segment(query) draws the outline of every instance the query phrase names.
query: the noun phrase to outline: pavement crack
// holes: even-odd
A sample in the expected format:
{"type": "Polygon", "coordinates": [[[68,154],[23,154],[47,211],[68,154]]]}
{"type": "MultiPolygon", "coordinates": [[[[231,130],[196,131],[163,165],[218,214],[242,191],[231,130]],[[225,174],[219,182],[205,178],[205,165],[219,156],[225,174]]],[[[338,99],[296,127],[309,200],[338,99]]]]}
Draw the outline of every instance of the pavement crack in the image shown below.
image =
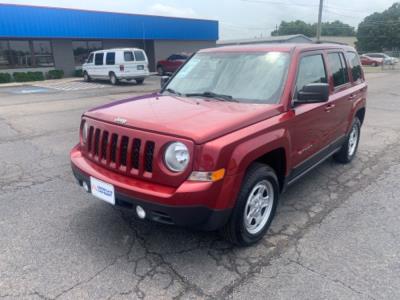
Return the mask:
{"type": "Polygon", "coordinates": [[[332,278],[325,274],[317,271],[310,267],[305,265],[300,262],[296,260],[289,259],[290,262],[295,264],[308,271],[315,274],[316,275],[334,283],[339,284],[355,293],[359,294],[360,296],[364,296],[370,298],[368,299],[376,300],[376,298],[375,298],[370,295],[360,291],[338,279],[332,278]]]}

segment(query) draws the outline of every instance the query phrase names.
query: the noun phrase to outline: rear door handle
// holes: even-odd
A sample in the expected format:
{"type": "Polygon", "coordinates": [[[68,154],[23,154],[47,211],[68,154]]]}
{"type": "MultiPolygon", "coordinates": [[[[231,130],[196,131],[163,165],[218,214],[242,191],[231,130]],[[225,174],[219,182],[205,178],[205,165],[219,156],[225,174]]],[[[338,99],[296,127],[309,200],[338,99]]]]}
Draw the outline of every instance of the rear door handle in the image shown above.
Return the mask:
{"type": "Polygon", "coordinates": [[[357,94],[352,94],[349,96],[349,100],[352,100],[356,98],[357,96],[357,94]]]}
{"type": "Polygon", "coordinates": [[[325,110],[326,112],[330,112],[332,109],[336,107],[336,105],[334,104],[328,104],[327,106],[326,104],[325,110]]]}

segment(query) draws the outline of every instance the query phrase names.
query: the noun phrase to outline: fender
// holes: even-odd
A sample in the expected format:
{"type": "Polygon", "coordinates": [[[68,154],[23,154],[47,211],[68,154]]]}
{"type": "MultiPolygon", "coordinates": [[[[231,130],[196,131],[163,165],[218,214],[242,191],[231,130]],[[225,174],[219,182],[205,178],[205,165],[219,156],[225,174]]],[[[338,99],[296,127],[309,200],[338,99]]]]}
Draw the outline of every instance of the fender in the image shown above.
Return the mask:
{"type": "Polygon", "coordinates": [[[218,205],[232,208],[235,204],[241,185],[247,169],[252,163],[264,155],[272,151],[283,148],[285,153],[286,163],[285,177],[288,174],[290,165],[289,156],[290,139],[289,138],[288,131],[284,128],[278,128],[264,133],[255,135],[236,146],[232,153],[230,161],[227,168],[227,175],[225,179],[226,185],[230,188],[223,189],[220,194],[217,201],[218,205]]]}

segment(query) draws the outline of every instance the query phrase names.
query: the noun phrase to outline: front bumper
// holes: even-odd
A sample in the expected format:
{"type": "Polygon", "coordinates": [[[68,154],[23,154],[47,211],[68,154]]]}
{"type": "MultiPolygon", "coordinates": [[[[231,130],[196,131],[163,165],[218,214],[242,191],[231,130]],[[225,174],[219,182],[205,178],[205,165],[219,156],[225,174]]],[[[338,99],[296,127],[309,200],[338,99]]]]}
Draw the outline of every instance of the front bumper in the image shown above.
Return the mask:
{"type": "Polygon", "coordinates": [[[226,208],[220,209],[207,206],[210,200],[210,196],[215,193],[216,186],[212,183],[197,183],[187,182],[177,189],[156,185],[146,182],[137,180],[123,176],[102,168],[84,158],[76,147],[71,153],[71,165],[73,173],[75,177],[81,186],[85,181],[90,188],[90,175],[103,181],[113,184],[115,191],[116,205],[128,208],[136,208],[139,204],[146,212],[146,219],[161,223],[211,231],[220,228],[226,224],[231,214],[231,208],[226,208]],[[191,205],[185,205],[181,202],[185,200],[191,205]]]}

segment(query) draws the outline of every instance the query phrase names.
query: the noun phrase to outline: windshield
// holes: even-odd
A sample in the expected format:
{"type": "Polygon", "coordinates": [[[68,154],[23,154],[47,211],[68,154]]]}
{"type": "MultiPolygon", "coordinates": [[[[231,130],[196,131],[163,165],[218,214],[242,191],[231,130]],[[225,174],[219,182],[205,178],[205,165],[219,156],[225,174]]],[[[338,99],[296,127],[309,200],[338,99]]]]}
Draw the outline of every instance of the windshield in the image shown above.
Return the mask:
{"type": "Polygon", "coordinates": [[[217,95],[225,96],[225,99],[231,98],[238,102],[251,103],[278,103],[286,77],[290,57],[289,53],[281,52],[265,52],[263,53],[198,53],[186,63],[165,88],[166,91],[173,92],[179,95],[187,96],[194,95],[200,96],[202,94],[206,97],[214,98],[217,95]]]}

